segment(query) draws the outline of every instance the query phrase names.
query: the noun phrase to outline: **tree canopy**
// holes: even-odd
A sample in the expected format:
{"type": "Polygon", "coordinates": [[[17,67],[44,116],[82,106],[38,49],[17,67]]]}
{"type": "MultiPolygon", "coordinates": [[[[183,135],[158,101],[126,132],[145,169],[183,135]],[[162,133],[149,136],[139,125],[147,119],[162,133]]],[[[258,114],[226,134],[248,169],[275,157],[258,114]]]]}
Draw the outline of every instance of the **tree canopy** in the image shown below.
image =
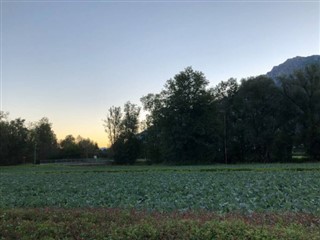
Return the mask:
{"type": "Polygon", "coordinates": [[[320,97],[319,66],[313,65],[284,78],[280,87],[271,79],[266,76],[260,76],[243,79],[239,85],[235,78],[218,84],[215,88],[208,88],[208,82],[202,72],[194,71],[190,66],[165,83],[164,90],[159,93],[146,95],[141,100],[145,110],[149,112],[147,119],[147,128],[144,142],[146,157],[155,162],[193,163],[204,162],[259,162],[290,161],[296,149],[301,148],[303,153],[311,160],[319,159],[320,153],[320,106],[319,102],[320,97]]]}

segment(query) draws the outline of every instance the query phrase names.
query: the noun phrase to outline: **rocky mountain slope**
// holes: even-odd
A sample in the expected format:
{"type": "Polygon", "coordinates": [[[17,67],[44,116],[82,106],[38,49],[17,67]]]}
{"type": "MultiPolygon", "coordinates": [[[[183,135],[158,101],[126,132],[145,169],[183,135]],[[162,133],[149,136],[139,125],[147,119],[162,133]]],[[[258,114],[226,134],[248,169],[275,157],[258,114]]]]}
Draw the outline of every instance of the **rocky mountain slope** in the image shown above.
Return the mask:
{"type": "Polygon", "coordinates": [[[298,56],[287,60],[283,63],[277,66],[273,67],[271,71],[269,71],[266,75],[271,78],[275,81],[278,82],[279,77],[283,76],[284,75],[289,75],[294,73],[295,71],[303,69],[308,65],[312,64],[316,64],[320,65],[320,55],[311,55],[313,56],[303,57],[298,56]]]}

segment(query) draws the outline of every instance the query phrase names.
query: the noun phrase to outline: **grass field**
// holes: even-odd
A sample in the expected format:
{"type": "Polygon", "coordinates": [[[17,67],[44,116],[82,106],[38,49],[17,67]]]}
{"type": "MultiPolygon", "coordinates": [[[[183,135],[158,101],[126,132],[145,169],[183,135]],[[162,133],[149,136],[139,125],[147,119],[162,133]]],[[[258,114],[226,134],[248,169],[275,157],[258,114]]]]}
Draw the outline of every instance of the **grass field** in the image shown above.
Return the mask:
{"type": "Polygon", "coordinates": [[[292,239],[320,239],[320,164],[274,164],[193,166],[72,166],[49,164],[37,166],[32,165],[8,167],[1,167],[0,180],[0,239],[161,239],[292,239]]]}

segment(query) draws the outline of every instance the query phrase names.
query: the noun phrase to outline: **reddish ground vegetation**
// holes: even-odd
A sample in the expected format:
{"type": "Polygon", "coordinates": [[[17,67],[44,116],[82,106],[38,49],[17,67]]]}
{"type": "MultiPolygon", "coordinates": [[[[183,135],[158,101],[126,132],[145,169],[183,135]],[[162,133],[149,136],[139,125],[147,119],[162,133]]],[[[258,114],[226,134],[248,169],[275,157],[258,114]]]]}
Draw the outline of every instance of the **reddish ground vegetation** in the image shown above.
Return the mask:
{"type": "Polygon", "coordinates": [[[239,213],[232,213],[221,215],[210,212],[153,212],[129,210],[97,208],[75,209],[66,209],[39,208],[35,209],[12,209],[0,210],[0,239],[120,239],[213,239],[320,239],[320,216],[302,213],[256,213],[244,215],[239,213]]]}

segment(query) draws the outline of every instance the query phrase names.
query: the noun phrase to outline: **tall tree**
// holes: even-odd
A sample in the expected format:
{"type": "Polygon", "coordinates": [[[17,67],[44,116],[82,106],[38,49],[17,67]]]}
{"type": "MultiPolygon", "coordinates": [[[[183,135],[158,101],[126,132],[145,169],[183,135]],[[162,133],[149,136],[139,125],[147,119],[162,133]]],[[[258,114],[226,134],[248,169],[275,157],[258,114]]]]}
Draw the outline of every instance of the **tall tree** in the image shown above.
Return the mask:
{"type": "Polygon", "coordinates": [[[60,155],[63,158],[68,158],[66,159],[75,158],[80,158],[81,154],[79,145],[76,143],[76,139],[71,135],[67,135],[60,143],[61,152],[60,155]]]}
{"type": "Polygon", "coordinates": [[[296,145],[304,145],[306,150],[312,160],[320,159],[320,65],[309,65],[303,70],[298,71],[291,75],[282,78],[281,83],[284,95],[289,99],[294,106],[296,111],[296,120],[297,124],[296,127],[297,138],[296,145]]]}
{"type": "Polygon", "coordinates": [[[135,104],[130,103],[132,102],[126,102],[124,106],[124,116],[122,120],[122,126],[123,132],[121,133],[127,136],[125,137],[128,137],[137,133],[139,128],[139,121],[140,107],[139,107],[135,104]]]}
{"type": "Polygon", "coordinates": [[[232,153],[234,150],[235,145],[234,142],[235,138],[233,137],[234,133],[234,127],[236,120],[234,117],[234,113],[232,107],[233,107],[233,103],[235,96],[238,92],[239,86],[236,79],[231,78],[227,81],[223,81],[219,83],[216,87],[212,89],[215,100],[217,103],[218,112],[219,116],[218,118],[219,130],[218,132],[221,139],[219,142],[223,142],[223,147],[224,163],[228,163],[233,161],[232,158],[235,155],[227,153],[230,151],[232,153]]]}
{"type": "Polygon", "coordinates": [[[31,136],[31,140],[35,148],[36,154],[36,162],[38,163],[42,160],[49,159],[47,158],[57,157],[58,151],[58,146],[56,136],[52,128],[52,125],[47,118],[43,117],[40,121],[32,124],[30,131],[31,136]]]}
{"type": "Polygon", "coordinates": [[[108,133],[111,144],[111,148],[113,153],[113,157],[116,162],[122,164],[128,163],[133,164],[139,155],[140,143],[136,135],[138,131],[139,127],[139,121],[140,107],[134,104],[127,102],[124,106],[124,112],[123,114],[120,107],[113,107],[109,109],[109,113],[106,120],[104,120],[105,124],[104,123],[105,131],[108,133]]]}
{"type": "Polygon", "coordinates": [[[97,144],[92,141],[88,138],[87,139],[83,138],[80,136],[78,136],[77,139],[77,143],[79,147],[80,153],[80,157],[83,158],[87,158],[92,157],[97,154],[97,152],[99,149],[97,144]]]}
{"type": "Polygon", "coordinates": [[[243,157],[242,161],[257,161],[270,162],[272,159],[272,155],[274,144],[276,134],[279,132],[284,122],[280,121],[282,115],[286,112],[285,108],[284,99],[279,88],[275,84],[272,80],[264,76],[257,76],[259,77],[243,80],[234,101],[233,109],[236,115],[236,126],[237,133],[234,137],[238,139],[239,148],[243,157]]]}
{"type": "Polygon", "coordinates": [[[144,129],[143,140],[143,146],[146,159],[151,162],[155,163],[159,163],[163,161],[162,152],[163,147],[163,143],[161,140],[161,135],[162,129],[161,125],[163,116],[162,111],[164,107],[164,100],[161,94],[149,94],[141,98],[142,105],[144,106],[144,110],[149,111],[150,114],[146,114],[146,122],[145,120],[146,128],[144,129]]]}
{"type": "Polygon", "coordinates": [[[162,155],[165,161],[174,162],[196,162],[205,159],[212,159],[215,140],[212,133],[216,130],[214,121],[215,107],[212,94],[206,89],[208,82],[203,73],[198,71],[194,71],[190,66],[175,76],[166,82],[165,89],[159,94],[153,95],[149,95],[141,99],[145,109],[150,112],[149,120],[152,120],[152,126],[157,129],[157,133],[161,150],[162,155]]]}
{"type": "Polygon", "coordinates": [[[111,106],[113,107],[109,108],[106,120],[103,120],[104,122],[103,126],[105,127],[105,131],[107,132],[108,136],[111,146],[112,147],[119,137],[121,133],[122,129],[122,114],[121,107],[117,107],[111,106]]]}
{"type": "Polygon", "coordinates": [[[1,111],[0,114],[0,165],[20,164],[26,161],[28,154],[28,130],[25,126],[25,120],[20,118],[14,120],[8,121],[8,115],[1,111]]]}

